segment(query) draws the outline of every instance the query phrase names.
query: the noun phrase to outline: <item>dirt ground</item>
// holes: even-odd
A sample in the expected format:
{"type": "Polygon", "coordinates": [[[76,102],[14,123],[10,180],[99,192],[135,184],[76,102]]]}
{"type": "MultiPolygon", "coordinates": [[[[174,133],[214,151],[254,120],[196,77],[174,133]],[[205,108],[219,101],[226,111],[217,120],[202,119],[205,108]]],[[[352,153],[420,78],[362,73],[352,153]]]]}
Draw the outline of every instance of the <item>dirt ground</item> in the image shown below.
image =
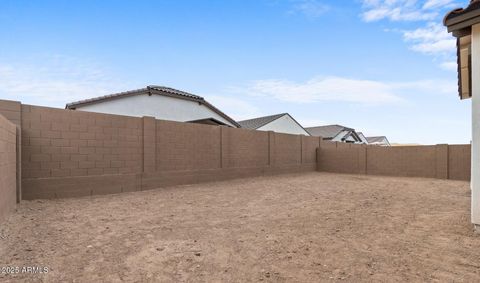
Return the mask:
{"type": "Polygon", "coordinates": [[[0,267],[48,267],[48,273],[0,274],[0,281],[91,282],[243,282],[259,281],[268,282],[379,281],[455,281],[480,282],[480,236],[473,233],[469,218],[470,193],[469,184],[465,182],[411,178],[374,177],[318,173],[308,173],[175,187],[150,191],[75,199],[26,201],[19,206],[18,211],[0,226],[0,267]]]}

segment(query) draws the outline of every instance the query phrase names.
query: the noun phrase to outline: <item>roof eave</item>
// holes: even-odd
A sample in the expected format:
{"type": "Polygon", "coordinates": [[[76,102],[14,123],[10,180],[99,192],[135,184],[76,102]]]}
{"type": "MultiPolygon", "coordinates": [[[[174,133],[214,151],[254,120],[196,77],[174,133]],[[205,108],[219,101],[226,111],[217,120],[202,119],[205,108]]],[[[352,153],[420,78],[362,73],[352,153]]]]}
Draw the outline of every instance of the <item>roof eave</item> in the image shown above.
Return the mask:
{"type": "Polygon", "coordinates": [[[65,109],[74,109],[88,105],[95,104],[110,100],[115,100],[113,99],[128,97],[137,95],[142,94],[148,94],[148,90],[147,88],[143,88],[143,89],[134,90],[116,94],[103,96],[104,97],[99,97],[91,99],[87,99],[82,101],[75,102],[66,104],[65,109]]]}
{"type": "Polygon", "coordinates": [[[286,115],[288,115],[288,113],[282,113],[278,114],[259,117],[251,119],[240,121],[238,123],[242,129],[243,128],[253,130],[257,130],[266,125],[286,115]],[[245,122],[251,121],[268,118],[272,118],[270,117],[276,117],[270,120],[266,120],[259,124],[254,127],[251,127],[245,126],[246,124],[245,122]]]}
{"type": "Polygon", "coordinates": [[[460,37],[465,36],[471,34],[471,26],[480,23],[480,1],[472,1],[468,7],[464,9],[455,9],[446,14],[443,21],[444,26],[446,26],[449,32],[450,32],[456,37],[460,37]]]}
{"type": "Polygon", "coordinates": [[[158,90],[153,88],[148,88],[148,94],[151,95],[155,94],[170,97],[175,98],[192,101],[201,103],[205,102],[204,98],[200,97],[195,97],[179,95],[167,92],[167,91],[158,90]]]}
{"type": "Polygon", "coordinates": [[[203,104],[210,109],[215,112],[223,118],[230,122],[231,123],[238,128],[241,128],[241,125],[234,120],[223,112],[211,104],[207,101],[203,99],[201,101],[197,101],[202,104],[203,104]]]}
{"type": "Polygon", "coordinates": [[[304,130],[304,132],[308,134],[308,136],[311,136],[310,132],[305,129],[307,128],[305,128],[293,117],[288,113],[285,113],[285,115],[287,115],[299,126],[304,130]]]}

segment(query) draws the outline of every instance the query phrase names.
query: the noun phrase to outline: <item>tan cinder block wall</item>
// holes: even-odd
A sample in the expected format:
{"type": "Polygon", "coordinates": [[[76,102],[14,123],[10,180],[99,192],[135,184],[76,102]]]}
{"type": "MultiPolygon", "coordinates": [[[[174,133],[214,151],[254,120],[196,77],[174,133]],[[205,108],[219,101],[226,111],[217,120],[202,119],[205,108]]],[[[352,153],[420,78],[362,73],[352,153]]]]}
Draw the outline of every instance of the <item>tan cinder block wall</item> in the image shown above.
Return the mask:
{"type": "Polygon", "coordinates": [[[12,122],[16,122],[22,134],[21,145],[21,162],[17,162],[21,173],[22,199],[73,197],[152,189],[170,185],[187,184],[236,178],[316,170],[316,150],[320,142],[318,138],[195,124],[156,120],[152,117],[139,118],[42,107],[0,100],[0,113],[4,112],[12,122]]]}
{"type": "Polygon", "coordinates": [[[262,168],[269,165],[269,132],[254,131],[242,129],[237,129],[221,127],[222,135],[221,139],[222,143],[222,164],[223,168],[262,168]]]}
{"type": "Polygon", "coordinates": [[[16,126],[1,115],[0,116],[0,222],[3,221],[8,214],[13,211],[16,205],[17,192],[16,187],[16,172],[17,174],[16,165],[17,156],[16,149],[17,130],[16,126]]]}
{"type": "Polygon", "coordinates": [[[471,174],[471,145],[449,145],[449,154],[448,169],[449,179],[458,180],[462,180],[469,181],[471,174]]]}
{"type": "Polygon", "coordinates": [[[318,171],[338,173],[343,173],[377,175],[432,178],[460,180],[470,180],[470,145],[446,145],[424,146],[392,147],[367,146],[363,145],[354,145],[342,143],[326,142],[322,142],[318,152],[318,171]]]}
{"type": "Polygon", "coordinates": [[[378,175],[402,176],[409,177],[421,177],[436,178],[436,146],[413,146],[411,147],[369,147],[367,150],[367,174],[378,175]]]}
{"type": "Polygon", "coordinates": [[[24,178],[36,178],[84,176],[125,173],[136,173],[141,172],[142,164],[142,123],[141,119],[117,116],[112,116],[76,111],[70,111],[26,105],[22,105],[22,109],[23,153],[22,157],[24,162],[23,171],[24,178]]]}
{"type": "Polygon", "coordinates": [[[275,150],[275,159],[274,161],[277,166],[300,165],[302,161],[302,143],[301,136],[297,135],[291,135],[287,134],[275,133],[275,144],[274,142],[275,150]]]}
{"type": "Polygon", "coordinates": [[[157,160],[157,167],[159,171],[186,171],[212,169],[218,169],[221,167],[220,134],[220,127],[214,127],[206,125],[190,123],[181,123],[166,121],[158,121],[156,123],[157,134],[156,132],[157,160]]]}
{"type": "Polygon", "coordinates": [[[27,105],[22,105],[22,187],[24,198],[29,199],[40,197],[80,196],[95,193],[110,192],[109,188],[98,188],[93,184],[87,183],[88,179],[75,177],[81,177],[123,174],[138,174],[142,172],[143,166],[143,126],[142,119],[129,117],[100,114],[27,105]],[[50,178],[56,182],[49,182],[50,178]]]}
{"type": "MultiPolygon", "coordinates": [[[[17,126],[16,148],[21,149],[21,103],[16,101],[12,101],[0,100],[0,115],[2,115],[11,122],[17,126]]],[[[22,177],[21,172],[21,150],[17,150],[17,166],[16,171],[17,171],[16,175],[17,199],[17,204],[22,198],[21,181],[22,177]]]]}
{"type": "Polygon", "coordinates": [[[366,146],[362,145],[355,145],[337,142],[322,142],[319,153],[320,153],[318,167],[320,171],[336,173],[365,174],[366,166],[366,146]]]}
{"type": "Polygon", "coordinates": [[[155,118],[151,117],[143,117],[143,159],[143,172],[156,172],[156,146],[157,148],[156,139],[157,141],[156,132],[156,122],[155,118]]]}
{"type": "Polygon", "coordinates": [[[426,147],[386,148],[325,142],[316,137],[310,137],[195,124],[156,120],[151,117],[138,118],[41,107],[0,100],[0,114],[5,112],[9,119],[17,125],[20,138],[16,140],[21,153],[17,157],[17,178],[22,187],[22,199],[73,197],[152,189],[170,185],[187,184],[236,178],[318,170],[331,172],[460,179],[467,180],[470,175],[469,146],[452,146],[442,145],[426,147]]]}
{"type": "Polygon", "coordinates": [[[440,144],[435,146],[435,166],[436,164],[435,173],[436,173],[435,178],[440,179],[448,179],[449,177],[448,166],[449,168],[449,146],[446,144],[440,144]]]}
{"type": "Polygon", "coordinates": [[[312,164],[316,166],[317,160],[317,156],[316,152],[320,145],[320,139],[317,137],[301,136],[302,142],[302,154],[303,152],[302,160],[302,164],[312,164]]]}

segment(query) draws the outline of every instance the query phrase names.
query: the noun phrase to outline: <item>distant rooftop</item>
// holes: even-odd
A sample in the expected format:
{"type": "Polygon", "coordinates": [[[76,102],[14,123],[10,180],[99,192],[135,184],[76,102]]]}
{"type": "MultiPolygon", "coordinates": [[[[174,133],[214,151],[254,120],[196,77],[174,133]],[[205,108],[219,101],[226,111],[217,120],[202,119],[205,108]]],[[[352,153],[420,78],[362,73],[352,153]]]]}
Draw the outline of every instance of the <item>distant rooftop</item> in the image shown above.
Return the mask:
{"type": "Polygon", "coordinates": [[[66,104],[66,109],[72,109],[78,106],[112,99],[131,95],[135,95],[141,92],[148,92],[154,90],[163,92],[182,97],[183,98],[188,98],[201,101],[205,101],[203,97],[182,91],[167,87],[161,86],[151,85],[144,88],[128,91],[107,95],[97,97],[78,101],[66,104]]]}
{"type": "Polygon", "coordinates": [[[146,87],[139,89],[123,92],[108,95],[82,100],[66,104],[66,109],[71,109],[73,110],[81,106],[98,103],[119,98],[138,95],[146,94],[151,95],[160,95],[174,97],[176,98],[194,101],[204,105],[234,125],[240,128],[240,126],[237,122],[214,106],[204,99],[203,97],[168,87],[155,85],[150,85],[146,87]]]}
{"type": "Polygon", "coordinates": [[[250,129],[254,130],[260,128],[265,125],[270,123],[271,122],[276,120],[283,116],[288,115],[288,113],[280,113],[282,114],[278,114],[267,116],[255,118],[241,121],[238,121],[238,124],[240,124],[242,128],[250,129]]]}
{"type": "Polygon", "coordinates": [[[373,137],[366,137],[367,141],[370,143],[380,143],[384,141],[385,140],[387,140],[388,143],[388,139],[384,136],[375,136],[373,137]]]}
{"type": "Polygon", "coordinates": [[[346,127],[341,125],[336,124],[334,125],[327,125],[323,126],[311,127],[306,128],[307,131],[313,136],[317,136],[321,137],[325,139],[331,139],[333,138],[343,131],[347,130],[348,131],[354,131],[354,129],[346,127]]]}

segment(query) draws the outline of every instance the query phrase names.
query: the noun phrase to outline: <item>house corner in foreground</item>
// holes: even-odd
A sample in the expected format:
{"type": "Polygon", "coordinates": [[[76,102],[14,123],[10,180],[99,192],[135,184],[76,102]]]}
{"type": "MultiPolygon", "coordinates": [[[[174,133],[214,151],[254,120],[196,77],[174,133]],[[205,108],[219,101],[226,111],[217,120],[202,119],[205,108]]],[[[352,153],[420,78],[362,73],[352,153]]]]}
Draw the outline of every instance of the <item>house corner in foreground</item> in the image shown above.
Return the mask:
{"type": "Polygon", "coordinates": [[[480,233],[480,80],[471,79],[480,77],[480,0],[472,0],[467,8],[460,9],[456,9],[448,13],[444,19],[444,24],[457,40],[458,87],[460,99],[472,99],[472,124],[471,189],[471,219],[476,231],[480,233]]]}

